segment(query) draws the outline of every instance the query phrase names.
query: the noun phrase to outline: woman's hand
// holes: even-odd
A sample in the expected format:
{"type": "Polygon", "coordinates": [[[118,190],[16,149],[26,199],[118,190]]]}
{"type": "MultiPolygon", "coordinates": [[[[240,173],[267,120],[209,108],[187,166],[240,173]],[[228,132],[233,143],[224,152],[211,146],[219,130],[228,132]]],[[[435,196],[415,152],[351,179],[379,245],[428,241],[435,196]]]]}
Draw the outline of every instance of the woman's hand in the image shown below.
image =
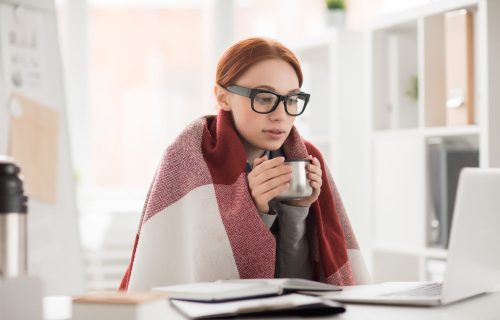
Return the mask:
{"type": "Polygon", "coordinates": [[[284,164],[284,157],[278,157],[268,160],[266,156],[264,156],[254,160],[253,169],[248,175],[249,187],[253,200],[258,210],[263,213],[269,213],[269,201],[288,189],[290,184],[292,170],[290,166],[284,164]]]}
{"type": "Polygon", "coordinates": [[[320,192],[322,184],[322,172],[321,165],[318,159],[313,157],[310,155],[306,158],[312,161],[312,163],[307,165],[306,169],[307,171],[307,177],[310,184],[313,190],[312,196],[298,200],[294,200],[282,201],[286,204],[296,206],[308,207],[318,199],[320,192]]]}

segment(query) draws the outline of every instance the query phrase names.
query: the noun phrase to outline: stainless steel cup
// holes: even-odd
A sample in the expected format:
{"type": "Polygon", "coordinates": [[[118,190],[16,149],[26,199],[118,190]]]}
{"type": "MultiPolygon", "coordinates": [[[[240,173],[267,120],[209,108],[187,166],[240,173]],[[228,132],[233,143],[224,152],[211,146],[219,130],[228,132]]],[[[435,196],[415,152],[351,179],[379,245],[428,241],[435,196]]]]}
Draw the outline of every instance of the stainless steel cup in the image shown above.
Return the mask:
{"type": "Polygon", "coordinates": [[[309,160],[291,160],[284,163],[286,165],[290,165],[292,168],[292,180],[291,178],[289,189],[276,197],[276,199],[283,200],[296,200],[310,196],[313,192],[312,188],[308,179],[307,178],[307,173],[306,166],[312,162],[309,160]]]}

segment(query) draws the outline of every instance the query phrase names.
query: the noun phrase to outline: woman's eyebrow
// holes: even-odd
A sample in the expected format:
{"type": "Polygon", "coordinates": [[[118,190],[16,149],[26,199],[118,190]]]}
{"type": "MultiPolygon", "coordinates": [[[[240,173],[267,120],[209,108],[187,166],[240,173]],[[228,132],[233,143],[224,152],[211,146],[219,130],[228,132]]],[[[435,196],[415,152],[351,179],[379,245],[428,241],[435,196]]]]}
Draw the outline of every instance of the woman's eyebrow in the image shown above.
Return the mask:
{"type": "MultiPolygon", "coordinates": [[[[256,87],[256,88],[269,90],[273,92],[277,92],[278,91],[274,88],[270,86],[266,85],[260,85],[256,87]]],[[[300,91],[300,89],[293,89],[289,91],[288,92],[287,94],[295,93],[299,93],[300,91]]]]}

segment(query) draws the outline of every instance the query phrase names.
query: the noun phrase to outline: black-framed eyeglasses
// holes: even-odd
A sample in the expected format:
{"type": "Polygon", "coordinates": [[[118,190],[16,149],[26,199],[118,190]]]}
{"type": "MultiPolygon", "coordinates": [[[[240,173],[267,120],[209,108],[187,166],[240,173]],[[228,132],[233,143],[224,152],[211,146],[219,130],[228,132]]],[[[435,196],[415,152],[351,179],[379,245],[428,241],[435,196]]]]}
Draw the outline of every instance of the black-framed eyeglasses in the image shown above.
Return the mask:
{"type": "Polygon", "coordinates": [[[226,87],[226,89],[231,92],[245,97],[249,97],[251,101],[251,106],[253,111],[262,114],[267,114],[273,112],[278,106],[281,101],[283,101],[285,110],[286,113],[291,116],[297,116],[303,113],[311,95],[303,92],[294,93],[283,96],[268,90],[262,89],[255,89],[247,88],[236,85],[226,87]]]}

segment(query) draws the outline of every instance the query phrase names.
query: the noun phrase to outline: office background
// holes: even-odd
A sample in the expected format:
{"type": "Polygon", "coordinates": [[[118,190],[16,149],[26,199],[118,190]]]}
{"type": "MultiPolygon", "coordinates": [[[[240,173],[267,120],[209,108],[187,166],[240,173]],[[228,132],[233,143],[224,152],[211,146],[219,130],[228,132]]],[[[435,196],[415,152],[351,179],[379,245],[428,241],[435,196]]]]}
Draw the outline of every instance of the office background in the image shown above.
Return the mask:
{"type": "MultiPolygon", "coordinates": [[[[494,95],[489,104],[476,97],[476,104],[486,110],[471,123],[449,128],[441,111],[435,116],[426,105],[445,104],[446,80],[429,77],[431,69],[444,71],[446,48],[438,45],[445,37],[445,11],[465,7],[474,13],[475,39],[472,45],[477,50],[474,79],[485,79],[499,66],[483,65],[478,61],[486,47],[498,51],[499,36],[482,37],[478,30],[491,27],[478,1],[428,0],[401,1],[389,0],[346,0],[347,9],[344,22],[331,22],[324,0],[261,1],[257,0],[158,1],[58,0],[57,6],[66,83],[68,125],[76,188],[84,269],[88,289],[116,288],[125,270],[145,197],[162,152],[186,124],[198,117],[216,110],[212,90],[216,62],[224,48],[235,41],[250,36],[268,36],[282,41],[298,54],[305,71],[304,90],[311,92],[313,98],[305,116],[296,120],[301,132],[325,153],[361,246],[376,281],[439,279],[446,259],[446,247],[430,239],[431,225],[441,222],[430,207],[427,159],[436,144],[443,150],[450,145],[473,152],[490,154],[483,166],[498,165],[498,150],[492,147],[494,132],[486,115],[497,117],[498,112],[492,106],[498,97],[494,95]],[[397,113],[384,108],[391,102],[400,106],[397,113]],[[380,206],[384,199],[394,200],[391,206],[380,206]],[[441,92],[431,93],[434,87],[442,88],[441,92]],[[437,53],[425,51],[438,46],[437,53]]],[[[477,93],[489,94],[491,77],[472,84],[477,93]]],[[[437,157],[448,156],[442,150],[437,157]]]]}

